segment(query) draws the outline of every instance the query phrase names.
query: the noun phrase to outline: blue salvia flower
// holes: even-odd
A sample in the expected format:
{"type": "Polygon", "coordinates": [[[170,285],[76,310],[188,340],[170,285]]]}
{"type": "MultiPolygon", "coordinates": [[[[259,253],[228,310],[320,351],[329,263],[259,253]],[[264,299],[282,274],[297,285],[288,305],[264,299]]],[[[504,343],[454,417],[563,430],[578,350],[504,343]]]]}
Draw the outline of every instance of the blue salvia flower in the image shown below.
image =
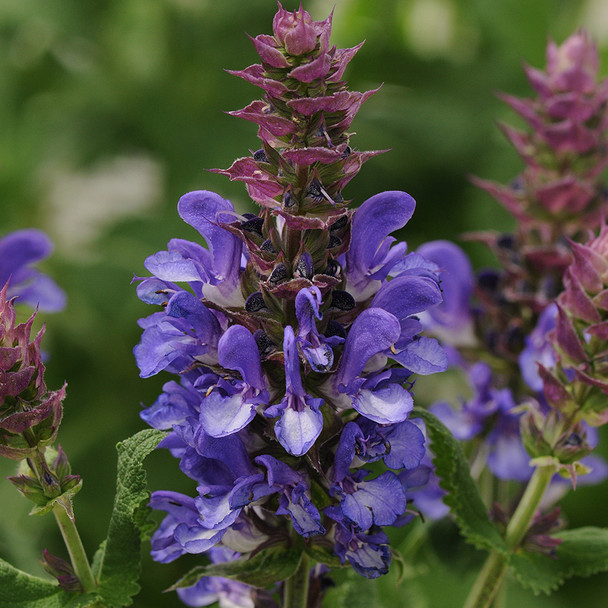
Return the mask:
{"type": "MultiPolygon", "coordinates": [[[[390,235],[406,225],[416,207],[411,195],[397,191],[378,193],[352,212],[341,192],[366,160],[378,152],[359,152],[351,147],[347,131],[361,103],[372,93],[349,92],[341,75],[357,49],[329,47],[330,19],[315,23],[303,9],[291,13],[280,8],[274,23],[274,36],[258,36],[253,42],[263,62],[236,73],[264,90],[264,99],[232,114],[258,123],[262,148],[218,172],[245,183],[250,197],[261,206],[260,214],[239,213],[218,194],[202,190],[184,195],[178,203],[178,214],[203,237],[205,244],[176,239],[144,262],[149,278],[138,278],[137,296],[160,309],[140,322],[144,334],[134,353],[143,378],[165,371],[181,377],[166,383],[158,400],[141,414],[152,427],[171,431],[161,444],[180,460],[180,469],[197,484],[195,497],[162,491],[152,494],[151,506],[168,514],[152,540],[152,554],[159,561],[170,561],[185,553],[203,553],[224,546],[244,555],[289,541],[291,530],[324,550],[331,546],[342,561],[348,560],[359,573],[372,578],[386,572],[392,556],[382,526],[406,522],[409,483],[400,473],[413,475],[425,453],[423,434],[407,419],[413,407],[413,376],[444,371],[448,359],[436,340],[422,336],[419,315],[442,302],[436,266],[390,235]],[[363,466],[371,461],[392,469],[370,475],[363,466]]],[[[206,597],[210,583],[201,582],[197,590],[206,597]]],[[[416,479],[428,478],[426,467],[416,479]]]]}
{"type": "Polygon", "coordinates": [[[285,375],[286,381],[285,396],[280,403],[269,407],[265,410],[264,415],[270,417],[280,416],[274,427],[275,433],[278,440],[288,453],[298,456],[305,454],[312,446],[323,429],[323,418],[319,408],[323,403],[323,399],[310,396],[304,390],[301,377],[300,364],[295,336],[292,327],[288,325],[285,329],[283,348],[285,363],[285,375]]]}
{"type": "Polygon", "coordinates": [[[64,309],[66,302],[66,296],[62,289],[49,277],[33,267],[35,263],[47,258],[53,250],[53,244],[44,232],[34,229],[22,229],[8,234],[0,239],[0,288],[9,282],[7,294],[8,299],[17,297],[18,301],[47,312],[54,312],[64,309]]]}

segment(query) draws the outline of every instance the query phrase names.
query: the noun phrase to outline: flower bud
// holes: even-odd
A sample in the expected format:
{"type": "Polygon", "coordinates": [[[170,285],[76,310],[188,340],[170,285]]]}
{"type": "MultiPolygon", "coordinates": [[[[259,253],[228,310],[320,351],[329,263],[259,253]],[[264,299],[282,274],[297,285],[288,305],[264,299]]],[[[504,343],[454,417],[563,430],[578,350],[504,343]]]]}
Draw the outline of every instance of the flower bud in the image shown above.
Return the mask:
{"type": "Polygon", "coordinates": [[[72,566],[67,561],[52,554],[44,548],[43,553],[43,557],[41,561],[42,566],[47,573],[56,578],[61,588],[69,592],[77,592],[82,591],[82,586],[76,575],[72,566]]]}

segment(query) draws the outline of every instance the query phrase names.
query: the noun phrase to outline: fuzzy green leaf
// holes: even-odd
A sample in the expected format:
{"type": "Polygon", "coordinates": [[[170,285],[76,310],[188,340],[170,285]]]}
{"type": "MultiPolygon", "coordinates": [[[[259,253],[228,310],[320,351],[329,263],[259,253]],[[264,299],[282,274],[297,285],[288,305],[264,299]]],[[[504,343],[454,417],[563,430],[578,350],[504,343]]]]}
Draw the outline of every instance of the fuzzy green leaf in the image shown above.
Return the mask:
{"type": "Polygon", "coordinates": [[[33,576],[14,567],[0,558],[0,607],[5,608],[84,608],[93,604],[97,596],[71,593],[62,590],[57,584],[41,578],[33,576]]]}
{"type": "Polygon", "coordinates": [[[415,409],[411,416],[421,418],[425,423],[434,456],[433,461],[441,486],[447,493],[442,500],[448,505],[466,540],[480,549],[493,550],[506,554],[507,550],[503,539],[490,519],[485,505],[482,500],[475,482],[471,477],[468,463],[460,442],[456,440],[448,429],[436,417],[426,410],[415,409]]]}
{"type": "Polygon", "coordinates": [[[140,587],[138,583],[140,571],[141,549],[141,540],[144,533],[149,512],[148,502],[149,494],[146,488],[146,474],[142,464],[145,457],[152,452],[166,433],[152,429],[142,431],[117,445],[118,457],[117,489],[107,537],[95,556],[94,562],[96,571],[100,573],[99,586],[98,591],[106,608],[118,608],[131,605],[133,596],[139,592],[140,587]]]}
{"type": "Polygon", "coordinates": [[[608,570],[608,529],[589,527],[577,528],[579,529],[567,530],[555,535],[563,541],[557,548],[556,558],[538,554],[520,552],[513,555],[509,558],[509,564],[511,571],[523,586],[531,590],[536,594],[543,593],[549,594],[556,589],[568,578],[575,576],[589,576],[595,573],[608,570]]]}
{"type": "Polygon", "coordinates": [[[302,547],[287,548],[283,546],[275,546],[263,550],[250,558],[245,557],[232,561],[199,566],[193,569],[168,590],[192,586],[202,577],[217,576],[237,580],[258,588],[265,588],[291,577],[298,567],[302,554],[302,547]]]}

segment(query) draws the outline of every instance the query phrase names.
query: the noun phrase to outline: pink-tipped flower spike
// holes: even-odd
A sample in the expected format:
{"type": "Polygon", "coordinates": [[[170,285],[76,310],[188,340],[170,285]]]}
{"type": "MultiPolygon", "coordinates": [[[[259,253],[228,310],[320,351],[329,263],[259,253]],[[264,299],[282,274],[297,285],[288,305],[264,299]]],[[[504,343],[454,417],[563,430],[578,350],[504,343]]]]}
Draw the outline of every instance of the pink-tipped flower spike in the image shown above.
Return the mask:
{"type": "Polygon", "coordinates": [[[262,61],[243,70],[230,72],[260,87],[264,92],[264,99],[254,101],[246,107],[229,114],[257,123],[263,147],[250,156],[237,159],[229,169],[215,171],[246,184],[250,197],[260,205],[283,217],[289,226],[299,230],[307,228],[325,229],[343,214],[341,210],[345,205],[341,191],[357,173],[364,162],[380,152],[360,152],[351,148],[347,131],[360,106],[375,90],[362,93],[348,91],[342,76],[345,68],[361,45],[350,49],[330,48],[331,16],[322,21],[314,21],[306,10],[285,11],[280,4],[273,23],[273,36],[259,35],[251,39],[262,61]]]}
{"type": "MultiPolygon", "coordinates": [[[[184,195],[177,206],[181,217],[201,234],[206,245],[173,238],[166,249],[147,258],[145,266],[153,276],[141,280],[137,293],[143,301],[163,308],[139,322],[145,333],[134,351],[143,378],[165,371],[179,374],[180,384],[168,382],[159,400],[141,415],[153,426],[173,431],[159,447],[169,447],[181,461],[181,471],[196,481],[198,496],[192,498],[172,492],[154,492],[150,506],[168,513],[152,540],[154,560],[168,562],[185,553],[203,553],[221,545],[252,556],[268,547],[292,546],[293,532],[305,538],[308,545],[334,549],[337,557],[372,579],[387,571],[391,558],[388,540],[378,527],[404,521],[407,503],[400,479],[392,470],[378,476],[360,465],[383,457],[386,467],[415,469],[424,455],[424,435],[407,419],[412,409],[414,375],[441,372],[447,367],[447,358],[436,340],[419,335],[424,328],[417,315],[442,302],[435,266],[391,235],[405,226],[415,210],[415,200],[403,191],[387,191],[375,195],[351,210],[341,191],[375,152],[360,152],[351,147],[349,128],[360,106],[374,91],[352,92],[342,79],[345,68],[359,48],[339,49],[330,45],[331,17],[315,22],[305,10],[287,11],[279,5],[271,34],[251,38],[261,62],[234,74],[261,88],[264,97],[231,114],[257,124],[260,144],[221,173],[244,183],[251,199],[260,205],[260,212],[240,214],[219,195],[203,190],[184,195]],[[340,480],[329,483],[341,432],[355,419],[362,437],[355,446],[345,434],[340,480]],[[247,546],[229,546],[235,535],[250,536],[247,546]]],[[[212,583],[204,583],[191,593],[207,593],[212,583]]]]}
{"type": "MultiPolygon", "coordinates": [[[[576,394],[577,417],[593,425],[608,423],[608,366],[606,362],[608,333],[608,225],[603,225],[597,237],[593,237],[585,244],[572,243],[573,261],[565,276],[565,289],[558,299],[558,313],[555,330],[552,334],[552,341],[558,357],[558,376],[564,381],[571,396],[576,394]]],[[[554,383],[554,379],[550,379],[549,384],[554,383]]]]}
{"type": "Polygon", "coordinates": [[[44,368],[40,350],[43,328],[30,342],[30,336],[35,314],[26,323],[16,324],[13,302],[7,298],[8,283],[0,292],[0,455],[13,459],[20,460],[26,458],[35,452],[39,446],[48,445],[54,441],[62,415],[62,403],[65,393],[65,386],[56,392],[48,392],[44,379],[44,368]]]}
{"type": "MultiPolygon", "coordinates": [[[[550,41],[547,51],[547,68],[543,71],[526,67],[526,75],[538,96],[527,100],[505,95],[500,96],[528,123],[529,130],[521,131],[505,125],[502,129],[525,163],[523,171],[506,186],[475,178],[474,182],[501,203],[515,218],[517,226],[513,234],[485,233],[471,235],[472,239],[482,241],[492,249],[503,269],[499,272],[484,275],[478,285],[478,295],[484,304],[477,326],[483,340],[496,354],[515,360],[523,348],[521,337],[529,334],[535,326],[539,316],[563,289],[563,276],[572,259],[572,253],[564,238],[577,242],[585,239],[586,231],[598,229],[608,201],[608,191],[599,175],[608,162],[608,148],[605,144],[608,127],[608,80],[598,81],[598,55],[596,47],[586,33],[580,30],[559,46],[550,41]]],[[[578,304],[578,313],[591,319],[588,305],[580,295],[573,301],[577,282],[570,285],[572,305],[578,304]]],[[[564,324],[560,330],[564,341],[568,331],[564,324]]],[[[574,348],[574,340],[568,340],[570,347],[574,348]]],[[[585,281],[586,273],[578,278],[585,281]]]]}
{"type": "Polygon", "coordinates": [[[608,162],[608,150],[605,145],[605,138],[608,127],[608,80],[598,81],[598,52],[590,37],[582,30],[569,37],[560,47],[550,41],[547,50],[547,66],[545,72],[526,66],[525,70],[529,81],[537,94],[536,98],[522,99],[507,95],[500,95],[528,124],[532,131],[520,131],[507,125],[502,126],[503,131],[525,162],[526,167],[520,176],[507,187],[483,180],[475,181],[505,206],[516,218],[523,232],[532,231],[547,246],[563,234],[572,237],[585,228],[595,229],[600,223],[602,210],[606,203],[606,194],[599,176],[608,162]]]}

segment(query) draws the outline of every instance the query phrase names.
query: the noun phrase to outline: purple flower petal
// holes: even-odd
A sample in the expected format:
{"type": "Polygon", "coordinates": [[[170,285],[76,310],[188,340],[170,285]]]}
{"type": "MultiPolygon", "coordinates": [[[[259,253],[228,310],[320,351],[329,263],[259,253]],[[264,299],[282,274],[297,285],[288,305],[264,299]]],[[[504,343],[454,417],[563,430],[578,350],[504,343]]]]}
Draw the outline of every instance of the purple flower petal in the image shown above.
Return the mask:
{"type": "MultiPolygon", "coordinates": [[[[36,272],[32,278],[26,283],[18,286],[18,301],[25,303],[34,308],[37,307],[41,310],[47,312],[57,312],[64,309],[66,305],[67,299],[65,292],[58,286],[54,280],[47,276],[36,272]]],[[[9,286],[9,296],[13,291],[12,286],[9,286]]]]}
{"type": "Polygon", "coordinates": [[[422,375],[427,375],[447,370],[448,361],[446,353],[439,343],[435,339],[422,336],[411,342],[403,351],[390,355],[407,369],[414,373],[422,375]]]}
{"type": "Polygon", "coordinates": [[[302,477],[292,469],[285,463],[269,455],[263,455],[255,458],[255,463],[264,466],[267,470],[268,483],[273,486],[294,486],[302,481],[302,477]]]}
{"type": "Polygon", "coordinates": [[[21,302],[48,312],[57,312],[65,307],[66,297],[64,293],[51,278],[30,267],[34,263],[44,259],[49,256],[53,249],[52,243],[44,232],[34,229],[23,229],[11,233],[0,239],[0,285],[4,286],[10,278],[8,294],[9,298],[17,296],[21,302]]]}
{"type": "Polygon", "coordinates": [[[425,440],[424,435],[420,429],[414,424],[408,421],[395,425],[387,434],[387,438],[390,444],[390,450],[384,457],[384,462],[389,468],[396,469],[400,469],[404,468],[409,470],[417,467],[425,454],[425,440]]]}
{"type": "Polygon", "coordinates": [[[370,481],[364,481],[357,484],[357,489],[351,494],[345,494],[340,506],[344,514],[364,531],[369,529],[372,525],[390,525],[406,510],[406,497],[402,485],[395,474],[389,471],[370,481]]]}
{"type": "Polygon", "coordinates": [[[390,313],[400,320],[428,309],[441,303],[442,299],[441,291],[435,282],[425,277],[410,275],[402,275],[384,284],[376,294],[370,306],[383,309],[390,313]]]}
{"type": "Polygon", "coordinates": [[[526,338],[526,346],[520,354],[518,358],[518,362],[523,379],[529,387],[535,391],[540,392],[543,388],[543,382],[539,374],[537,363],[541,364],[547,368],[551,368],[555,362],[555,353],[553,347],[547,338],[548,333],[554,329],[557,310],[555,304],[551,304],[540,314],[536,327],[526,338]]]}
{"type": "Polygon", "coordinates": [[[351,243],[350,248],[346,255],[346,266],[345,273],[350,281],[354,284],[359,283],[367,274],[376,270],[373,263],[379,248],[390,233],[403,227],[409,220],[413,214],[415,207],[415,202],[413,198],[404,192],[396,191],[387,191],[376,195],[366,200],[356,211],[352,220],[351,243]]]}
{"type": "Polygon", "coordinates": [[[207,551],[220,541],[226,530],[226,528],[218,530],[205,528],[199,525],[189,526],[185,524],[180,524],[176,527],[174,535],[176,540],[186,553],[197,554],[207,551]]]}
{"type": "Polygon", "coordinates": [[[261,367],[259,351],[255,340],[251,332],[242,325],[232,325],[224,334],[218,342],[218,360],[220,365],[228,369],[237,370],[247,384],[259,390],[265,390],[265,382],[261,367]]]}
{"type": "Polygon", "coordinates": [[[280,506],[276,513],[279,514],[288,514],[291,518],[294,527],[297,533],[306,538],[315,535],[325,534],[325,529],[321,523],[321,517],[318,510],[305,493],[306,489],[304,485],[298,484],[293,490],[282,495],[280,501],[280,506]]]}
{"type": "Polygon", "coordinates": [[[23,229],[11,233],[0,239],[0,284],[4,285],[8,279],[22,268],[46,258],[50,255],[53,249],[52,241],[41,231],[33,229],[23,229]]]}
{"type": "Polygon", "coordinates": [[[213,390],[203,401],[200,408],[200,421],[206,433],[214,437],[223,437],[241,430],[256,416],[256,402],[249,401],[241,392],[228,396],[221,395],[219,391],[213,390]]]}
{"type": "Polygon", "coordinates": [[[167,282],[160,280],[155,277],[146,278],[134,277],[133,282],[139,280],[140,282],[137,286],[136,290],[138,298],[144,303],[156,305],[162,305],[167,302],[169,298],[177,290],[177,286],[167,282]]]}
{"type": "Polygon", "coordinates": [[[335,378],[336,386],[348,386],[362,371],[370,357],[386,350],[398,340],[400,333],[400,324],[395,316],[379,308],[369,308],[359,315],[351,327],[346,340],[342,357],[335,378]]]}
{"type": "Polygon", "coordinates": [[[179,292],[170,298],[166,307],[165,311],[168,316],[174,318],[184,318],[195,331],[197,340],[203,345],[207,345],[214,349],[218,344],[221,332],[221,328],[217,319],[210,310],[203,305],[200,300],[188,292],[179,292]]]}
{"type": "Polygon", "coordinates": [[[424,244],[418,249],[418,253],[438,266],[441,279],[441,289],[443,293],[443,302],[430,311],[430,317],[436,323],[456,331],[471,322],[470,300],[473,288],[473,271],[469,260],[465,253],[456,245],[448,241],[435,241],[424,244]]]}
{"type": "Polygon", "coordinates": [[[393,383],[385,387],[376,390],[360,389],[352,398],[352,405],[354,409],[367,418],[381,424],[388,424],[402,422],[406,419],[408,415],[413,409],[413,400],[411,394],[404,388],[398,384],[393,383]]]}
{"type": "Polygon", "coordinates": [[[228,223],[234,220],[234,209],[231,203],[213,192],[207,191],[195,191],[182,196],[178,203],[178,211],[181,218],[196,229],[206,240],[213,263],[213,273],[218,281],[225,281],[231,284],[236,284],[240,270],[242,243],[238,238],[220,226],[221,221],[228,223]]]}
{"type": "Polygon", "coordinates": [[[298,320],[298,336],[304,336],[316,329],[314,319],[323,319],[320,310],[320,305],[322,304],[321,293],[317,286],[311,286],[313,287],[301,289],[296,296],[295,302],[296,316],[298,320]]]}
{"type": "Polygon", "coordinates": [[[363,438],[363,432],[356,422],[348,422],[342,430],[339,443],[334,458],[334,463],[332,471],[332,480],[336,482],[341,482],[349,473],[349,469],[356,452],[356,441],[363,438]]]}
{"type": "Polygon", "coordinates": [[[323,417],[318,407],[324,402],[320,399],[315,399],[309,398],[299,411],[291,407],[287,407],[274,427],[277,438],[283,447],[291,454],[296,456],[300,456],[308,452],[321,432],[323,427],[323,417]]]}
{"type": "Polygon", "coordinates": [[[533,472],[533,467],[529,464],[530,458],[522,443],[519,433],[515,434],[498,434],[495,440],[492,444],[488,460],[488,466],[493,473],[500,479],[507,480],[513,480],[523,482],[528,480],[531,476],[533,472]]]}
{"type": "MultiPolygon", "coordinates": [[[[195,500],[195,504],[199,512],[200,520],[204,528],[216,530],[224,529],[232,525],[240,514],[240,509],[232,508],[228,493],[217,496],[208,497],[200,494],[195,500]]],[[[205,488],[200,486],[199,492],[204,492],[205,488]]]]}
{"type": "Polygon", "coordinates": [[[149,272],[162,281],[177,282],[182,282],[209,281],[209,276],[205,269],[193,259],[185,259],[181,254],[176,251],[171,252],[167,251],[159,251],[146,259],[144,265],[149,272]]]}
{"type": "Polygon", "coordinates": [[[151,427],[164,430],[171,429],[174,425],[182,423],[189,416],[197,415],[197,409],[200,403],[201,395],[195,390],[191,386],[185,378],[182,378],[182,386],[174,381],[170,381],[163,386],[163,392],[154,404],[141,412],[140,417],[151,427]]]}
{"type": "Polygon", "coordinates": [[[156,374],[167,367],[181,355],[176,349],[172,339],[179,339],[184,335],[167,324],[162,328],[159,326],[153,326],[146,328],[142,335],[140,343],[134,347],[133,352],[138,366],[140,370],[140,377],[146,378],[156,374]]]}

